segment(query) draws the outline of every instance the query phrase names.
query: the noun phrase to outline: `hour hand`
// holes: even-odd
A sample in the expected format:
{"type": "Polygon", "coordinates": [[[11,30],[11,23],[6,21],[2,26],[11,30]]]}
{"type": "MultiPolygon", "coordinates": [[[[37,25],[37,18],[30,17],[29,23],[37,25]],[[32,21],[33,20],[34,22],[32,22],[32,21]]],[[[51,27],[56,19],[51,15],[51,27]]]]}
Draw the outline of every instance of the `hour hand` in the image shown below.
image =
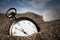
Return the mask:
{"type": "Polygon", "coordinates": [[[26,34],[27,34],[24,30],[22,27],[22,32],[26,34]]]}
{"type": "Polygon", "coordinates": [[[28,34],[23,30],[25,29],[21,28],[22,30],[19,29],[15,27],[15,29],[17,29],[22,32],[26,34],[28,34]]]}
{"type": "MultiPolygon", "coordinates": [[[[22,31],[21,29],[21,31],[26,34],[27,34],[21,26],[22,31]]],[[[20,27],[19,23],[18,24],[20,27]]]]}

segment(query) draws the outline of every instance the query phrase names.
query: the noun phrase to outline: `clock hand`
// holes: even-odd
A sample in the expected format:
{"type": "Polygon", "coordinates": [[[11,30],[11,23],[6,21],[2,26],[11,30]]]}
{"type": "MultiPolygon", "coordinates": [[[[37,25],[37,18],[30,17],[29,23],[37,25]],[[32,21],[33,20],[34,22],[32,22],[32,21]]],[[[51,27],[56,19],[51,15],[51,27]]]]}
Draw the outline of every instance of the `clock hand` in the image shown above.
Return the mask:
{"type": "Polygon", "coordinates": [[[26,34],[27,34],[24,30],[22,27],[22,31],[26,34]]]}
{"type": "Polygon", "coordinates": [[[27,34],[23,29],[21,30],[15,27],[15,29],[19,30],[20,31],[25,33],[26,34],[27,34]]]}
{"type": "MultiPolygon", "coordinates": [[[[26,34],[27,34],[22,27],[20,28],[23,29],[19,31],[21,31],[26,34]]],[[[18,24],[20,27],[19,23],[18,24]]]]}

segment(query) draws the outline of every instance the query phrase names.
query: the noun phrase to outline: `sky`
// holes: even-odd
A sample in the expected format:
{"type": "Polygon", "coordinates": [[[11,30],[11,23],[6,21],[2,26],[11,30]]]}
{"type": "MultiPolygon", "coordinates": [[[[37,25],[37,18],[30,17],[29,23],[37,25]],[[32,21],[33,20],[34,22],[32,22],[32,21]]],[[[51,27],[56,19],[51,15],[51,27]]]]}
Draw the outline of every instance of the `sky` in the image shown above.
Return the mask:
{"type": "Polygon", "coordinates": [[[17,13],[34,12],[35,14],[37,14],[37,15],[43,15],[43,19],[45,20],[47,18],[47,20],[49,19],[50,21],[51,17],[48,17],[48,16],[50,16],[50,15],[54,17],[52,19],[54,18],[55,20],[56,18],[59,19],[60,16],[59,16],[60,15],[60,0],[0,0],[0,13],[6,13],[7,10],[10,8],[14,7],[13,8],[16,8],[17,9],[17,13]],[[57,16],[55,17],[55,16],[57,16]],[[48,18],[47,17],[48,17],[48,18]]]}

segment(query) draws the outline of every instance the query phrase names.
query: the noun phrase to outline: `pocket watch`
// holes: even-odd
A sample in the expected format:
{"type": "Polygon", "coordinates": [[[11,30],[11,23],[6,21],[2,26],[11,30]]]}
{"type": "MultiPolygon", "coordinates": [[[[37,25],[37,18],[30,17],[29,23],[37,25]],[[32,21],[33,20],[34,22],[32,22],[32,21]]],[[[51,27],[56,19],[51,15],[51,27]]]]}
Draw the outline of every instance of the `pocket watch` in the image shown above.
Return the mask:
{"type": "Polygon", "coordinates": [[[18,11],[14,8],[11,8],[7,11],[6,16],[6,17],[11,18],[13,19],[14,17],[14,21],[10,27],[9,31],[9,35],[14,36],[27,36],[31,35],[35,33],[37,33],[41,30],[40,29],[34,20],[31,19],[27,17],[22,17],[16,18],[15,16],[17,12],[18,11]]]}

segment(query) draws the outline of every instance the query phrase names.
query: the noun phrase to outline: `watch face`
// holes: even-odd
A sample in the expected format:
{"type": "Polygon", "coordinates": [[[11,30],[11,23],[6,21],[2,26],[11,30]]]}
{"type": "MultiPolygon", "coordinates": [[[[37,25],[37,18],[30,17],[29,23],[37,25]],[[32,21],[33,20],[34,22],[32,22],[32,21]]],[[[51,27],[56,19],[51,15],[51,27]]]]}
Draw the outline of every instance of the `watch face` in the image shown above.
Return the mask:
{"type": "Polygon", "coordinates": [[[10,35],[15,36],[27,36],[31,35],[35,33],[39,33],[38,32],[36,25],[31,21],[29,20],[21,20],[15,23],[15,24],[11,26],[10,31],[10,35]]]}

